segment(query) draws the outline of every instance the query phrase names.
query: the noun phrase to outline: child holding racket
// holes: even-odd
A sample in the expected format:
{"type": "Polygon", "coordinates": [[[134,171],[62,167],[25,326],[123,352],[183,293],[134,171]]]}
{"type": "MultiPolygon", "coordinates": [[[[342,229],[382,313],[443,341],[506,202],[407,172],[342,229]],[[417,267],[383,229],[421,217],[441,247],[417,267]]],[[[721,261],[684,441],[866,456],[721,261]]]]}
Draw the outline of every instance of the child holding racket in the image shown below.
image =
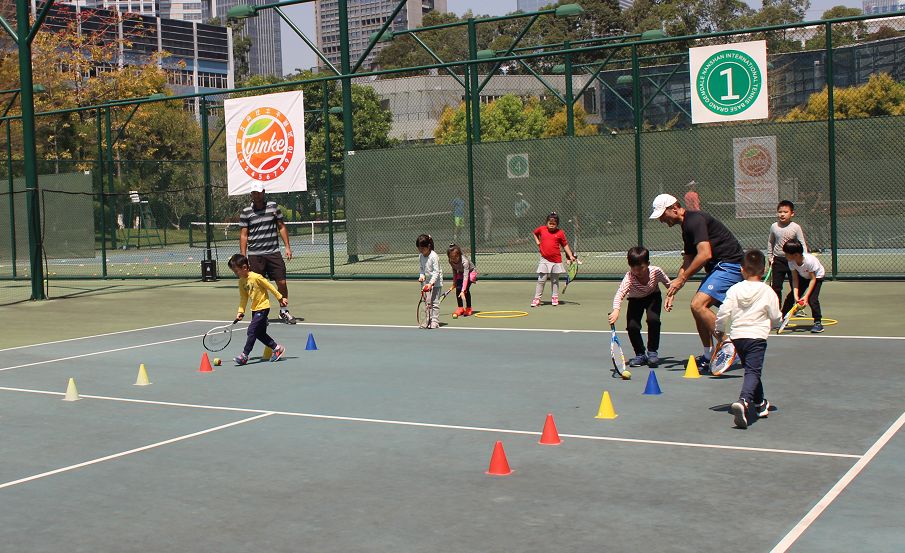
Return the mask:
{"type": "MultiPolygon", "coordinates": [[[[792,281],[791,271],[783,247],[785,243],[792,239],[798,240],[806,249],[806,245],[803,230],[798,224],[792,221],[795,214],[795,207],[792,201],[784,200],[777,205],[777,222],[772,224],[768,241],[768,263],[771,268],[772,277],[768,283],[781,301],[784,282],[788,280],[791,287],[792,281]]],[[[782,303],[782,310],[785,314],[793,305],[793,294],[791,290],[782,303]]]]}
{"type": "Polygon", "coordinates": [[[565,250],[568,260],[573,263],[577,261],[569,245],[564,232],[559,227],[559,215],[555,212],[551,212],[547,217],[545,225],[537,227],[533,232],[533,236],[541,256],[537,269],[538,277],[535,295],[531,303],[531,307],[536,307],[540,305],[543,292],[547,279],[551,279],[551,302],[553,306],[558,306],[559,274],[566,272],[562,264],[561,248],[565,250]]]}
{"type": "Polygon", "coordinates": [[[820,262],[814,255],[805,252],[804,245],[797,240],[792,239],[786,242],[783,247],[792,275],[792,289],[795,302],[802,306],[810,305],[814,323],[811,333],[820,333],[824,331],[819,295],[825,276],[825,269],[820,262]]]}
{"type": "Polygon", "coordinates": [[[451,244],[447,249],[448,260],[452,269],[455,288],[456,292],[457,308],[454,313],[455,317],[466,316],[471,316],[473,313],[471,297],[471,286],[475,283],[477,276],[476,266],[463,254],[460,247],[456,244],[451,244]],[[463,299],[465,303],[463,309],[463,299]]]}
{"type": "Polygon", "coordinates": [[[422,292],[429,294],[430,314],[419,327],[432,329],[439,328],[439,299],[443,286],[443,277],[438,255],[434,250],[434,243],[431,236],[423,234],[417,237],[416,246],[420,254],[419,258],[420,272],[418,281],[423,284],[422,292]]]}
{"type": "Polygon", "coordinates": [[[629,361],[629,367],[636,367],[644,365],[654,368],[659,365],[658,351],[660,336],[660,313],[662,305],[662,297],[659,287],[661,281],[667,288],[671,281],[661,268],[649,265],[649,249],[639,246],[628,249],[627,259],[630,269],[625,275],[613,299],[613,308],[608,320],[612,326],[619,319],[621,303],[628,296],[627,325],[626,329],[636,356],[629,361]],[[647,353],[641,333],[641,320],[645,312],[647,317],[648,336],[647,353]]]}
{"type": "Polygon", "coordinates": [[[234,254],[227,263],[229,267],[239,279],[240,302],[238,308],[236,319],[244,319],[246,306],[251,298],[252,319],[247,330],[247,340],[243,352],[233,359],[237,365],[245,365],[256,341],[260,341],[273,351],[271,361],[278,361],[284,355],[284,347],[267,334],[268,318],[270,305],[268,293],[273,294],[281,306],[288,306],[288,300],[266,279],[262,275],[251,271],[248,259],[240,254],[234,254]]]}
{"type": "Polygon", "coordinates": [[[765,398],[761,377],[769,332],[772,326],[778,324],[782,317],[777,297],[771,288],[761,280],[765,270],[766,261],[763,252],[755,249],[744,253],[741,270],[744,280],[730,287],[716,317],[715,328],[716,337],[720,342],[727,330],[744,369],[744,381],[738,401],[731,404],[730,411],[738,428],[747,428],[749,414],[754,414],[758,417],[767,417],[771,403],[765,398]]]}

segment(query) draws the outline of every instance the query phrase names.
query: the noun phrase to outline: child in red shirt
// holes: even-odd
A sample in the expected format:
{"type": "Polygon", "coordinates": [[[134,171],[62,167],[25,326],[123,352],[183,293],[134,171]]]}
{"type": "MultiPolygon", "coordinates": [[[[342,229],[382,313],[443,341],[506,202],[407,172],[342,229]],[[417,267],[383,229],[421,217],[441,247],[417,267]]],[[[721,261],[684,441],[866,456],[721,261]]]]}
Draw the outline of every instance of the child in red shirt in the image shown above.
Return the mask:
{"type": "Polygon", "coordinates": [[[565,249],[569,261],[575,263],[576,259],[570,248],[564,232],[558,228],[559,218],[557,212],[552,212],[547,217],[545,226],[538,227],[534,230],[533,235],[541,256],[537,268],[538,278],[535,295],[531,303],[531,307],[536,307],[540,305],[545,284],[547,279],[551,279],[551,302],[554,307],[559,304],[558,295],[559,290],[558,283],[560,274],[566,272],[562,264],[561,248],[565,249]]]}

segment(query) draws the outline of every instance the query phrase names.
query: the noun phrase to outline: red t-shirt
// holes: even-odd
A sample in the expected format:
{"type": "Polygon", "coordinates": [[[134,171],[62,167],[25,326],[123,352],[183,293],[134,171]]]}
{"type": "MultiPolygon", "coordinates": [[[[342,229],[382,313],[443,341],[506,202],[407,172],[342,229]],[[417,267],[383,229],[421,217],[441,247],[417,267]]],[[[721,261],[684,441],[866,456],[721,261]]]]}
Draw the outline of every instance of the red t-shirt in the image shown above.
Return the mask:
{"type": "Polygon", "coordinates": [[[557,230],[551,232],[547,226],[543,225],[534,230],[534,235],[538,237],[540,241],[540,252],[543,258],[554,263],[562,263],[561,248],[568,244],[565,234],[561,229],[557,228],[557,230]]]}

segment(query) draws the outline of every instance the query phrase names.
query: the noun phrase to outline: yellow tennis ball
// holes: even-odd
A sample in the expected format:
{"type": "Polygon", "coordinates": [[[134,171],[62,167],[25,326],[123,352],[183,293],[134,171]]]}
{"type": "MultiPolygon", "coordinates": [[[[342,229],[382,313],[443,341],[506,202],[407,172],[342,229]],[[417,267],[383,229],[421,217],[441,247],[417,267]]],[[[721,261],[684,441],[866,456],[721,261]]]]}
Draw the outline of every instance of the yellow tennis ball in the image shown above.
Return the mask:
{"type": "Polygon", "coordinates": [[[213,363],[216,366],[220,366],[222,361],[221,360],[220,358],[214,358],[213,363]]]}
{"type": "Polygon", "coordinates": [[[622,377],[624,380],[628,380],[631,379],[631,372],[628,370],[624,370],[626,371],[623,371],[622,377]]]}
{"type": "Polygon", "coordinates": [[[452,318],[456,319],[457,317],[458,319],[458,315],[454,313],[452,314],[452,318]]]}

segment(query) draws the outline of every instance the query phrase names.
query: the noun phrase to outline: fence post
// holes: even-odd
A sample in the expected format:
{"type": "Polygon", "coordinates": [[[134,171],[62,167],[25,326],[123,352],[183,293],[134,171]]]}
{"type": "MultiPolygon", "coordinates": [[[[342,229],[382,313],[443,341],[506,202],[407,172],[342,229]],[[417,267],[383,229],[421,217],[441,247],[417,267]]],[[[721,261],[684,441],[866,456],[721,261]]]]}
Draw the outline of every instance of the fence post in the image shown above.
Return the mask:
{"type": "MultiPolygon", "coordinates": [[[[107,192],[111,195],[115,194],[114,179],[114,166],[112,123],[111,109],[108,105],[105,110],[105,131],[107,140],[106,143],[106,175],[108,188],[107,192]]],[[[115,196],[113,196],[113,205],[111,209],[111,221],[115,227],[115,217],[116,205],[115,196]]],[[[111,233],[111,248],[115,250],[117,247],[115,232],[111,233]]],[[[104,213],[104,223],[102,237],[106,241],[106,230],[107,226],[106,213],[104,213]]]]}
{"type": "Polygon", "coordinates": [[[829,178],[830,196],[830,219],[832,278],[837,279],[838,269],[838,255],[837,194],[835,140],[835,129],[833,77],[832,28],[832,24],[828,22],[825,25],[826,47],[826,81],[828,96],[828,110],[827,117],[829,178]]]}
{"type": "Polygon", "coordinates": [[[11,266],[13,279],[17,276],[16,257],[15,207],[14,181],[12,163],[11,130],[11,125],[12,119],[7,119],[6,124],[7,167],[8,179],[9,203],[9,224],[11,255],[11,266]]]}
{"type": "Polygon", "coordinates": [[[326,177],[328,224],[329,256],[329,269],[331,279],[335,278],[334,225],[334,213],[332,181],[332,147],[330,133],[331,129],[329,101],[329,90],[327,81],[324,81],[322,87],[322,116],[324,121],[325,141],[325,159],[326,177]]]}
{"type": "MultiPolygon", "coordinates": [[[[478,83],[479,76],[478,65],[466,67],[471,72],[466,74],[466,82],[468,82],[468,74],[471,78],[470,87],[471,92],[474,96],[471,102],[471,112],[473,135],[472,141],[481,143],[480,100],[480,89],[478,83]]],[[[477,59],[477,44],[476,23],[474,18],[467,19],[468,29],[468,40],[469,60],[473,61],[477,59]]],[[[468,98],[468,92],[465,97],[468,98]]]]}
{"type": "Polygon", "coordinates": [[[470,97],[471,89],[469,78],[470,74],[477,71],[476,66],[464,65],[465,75],[465,95],[466,102],[465,109],[465,123],[467,175],[467,181],[469,201],[470,250],[472,255],[472,260],[475,260],[477,254],[476,243],[476,233],[474,200],[474,167],[473,150],[474,140],[472,136],[472,132],[474,128],[470,110],[476,100],[470,97]]]}
{"type": "MultiPolygon", "coordinates": [[[[567,53],[564,55],[566,107],[566,125],[567,123],[566,135],[570,137],[575,137],[574,106],[575,101],[573,88],[572,77],[573,71],[571,54],[567,53]]],[[[565,50],[569,50],[571,47],[570,41],[566,41],[562,44],[565,50]]]]}
{"type": "Polygon", "coordinates": [[[108,277],[107,258],[106,229],[106,194],[104,189],[105,179],[105,166],[106,162],[105,157],[103,131],[100,107],[95,110],[95,116],[98,156],[98,185],[100,209],[101,241],[101,261],[102,265],[101,272],[103,278],[108,277]]]}
{"type": "Polygon", "coordinates": [[[200,116],[202,148],[202,162],[205,209],[205,233],[206,243],[205,258],[208,262],[212,260],[212,229],[211,225],[212,213],[212,188],[210,167],[209,138],[209,124],[208,101],[207,97],[200,97],[200,116]]]}
{"type": "Polygon", "coordinates": [[[636,211],[637,243],[643,246],[643,193],[641,143],[641,135],[643,120],[641,109],[641,90],[640,73],[637,44],[633,44],[631,48],[632,80],[632,108],[634,121],[636,197],[636,211]]]}

